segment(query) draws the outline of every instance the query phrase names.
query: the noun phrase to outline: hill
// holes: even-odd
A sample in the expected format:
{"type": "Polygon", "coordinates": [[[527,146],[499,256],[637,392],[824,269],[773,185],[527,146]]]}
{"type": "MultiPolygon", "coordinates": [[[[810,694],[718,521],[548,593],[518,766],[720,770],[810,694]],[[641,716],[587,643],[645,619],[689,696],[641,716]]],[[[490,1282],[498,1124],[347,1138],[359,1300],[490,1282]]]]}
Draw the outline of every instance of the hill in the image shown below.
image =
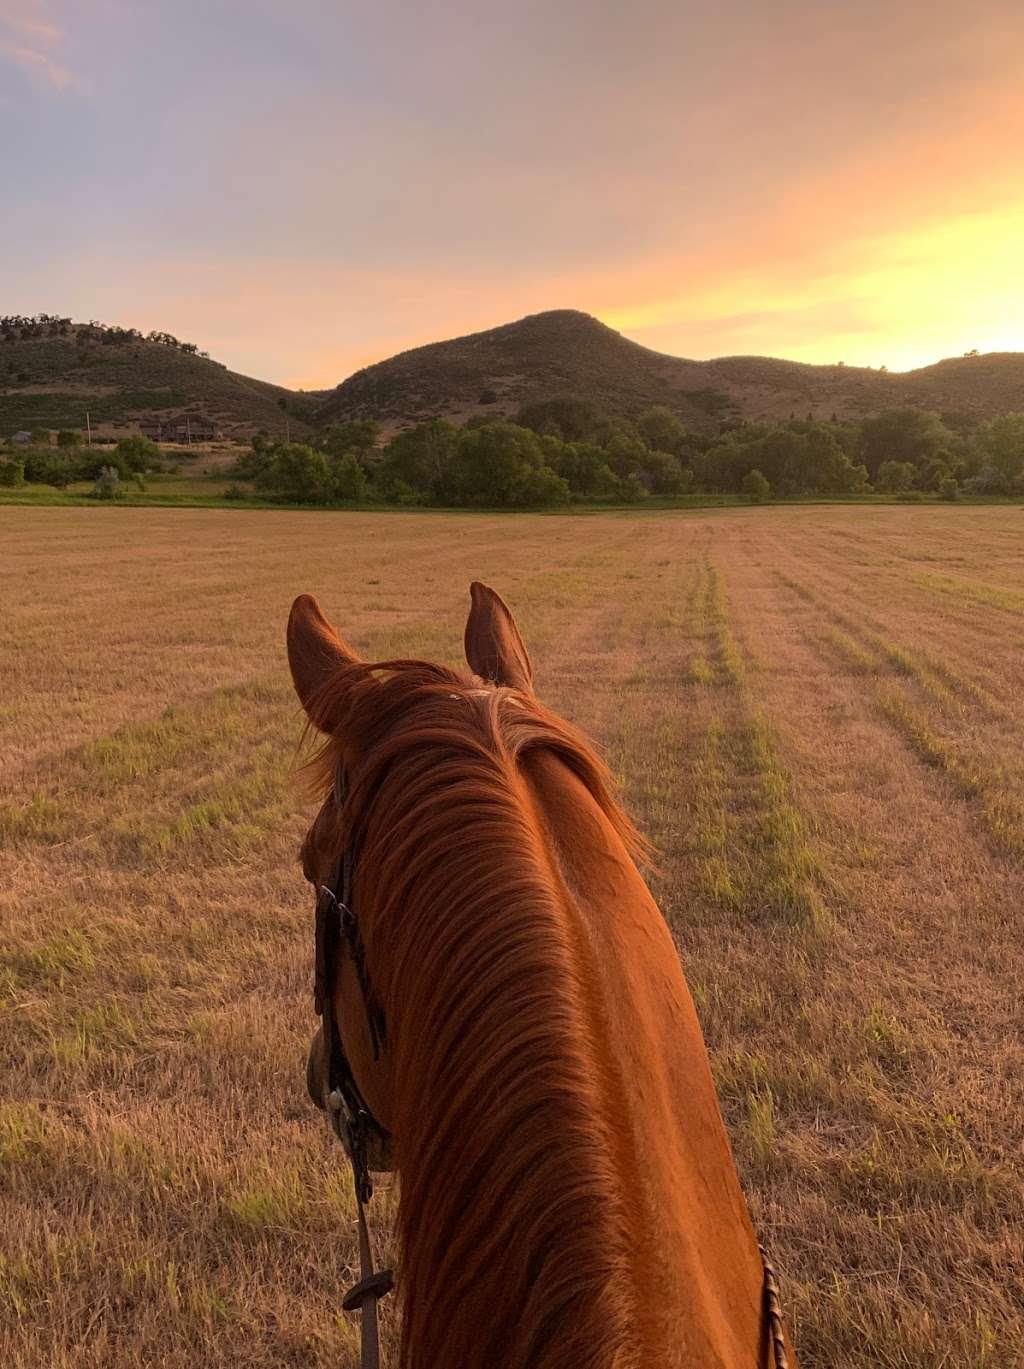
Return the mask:
{"type": "Polygon", "coordinates": [[[308,418],[316,399],[236,373],[177,340],[159,341],[143,338],[131,331],[53,320],[41,326],[6,327],[0,345],[0,437],[39,427],[84,429],[87,409],[94,434],[120,436],[139,430],[140,423],[164,421],[186,415],[208,419],[224,436],[247,438],[260,428],[283,437],[289,428],[294,436],[311,432],[308,418]]]}
{"type": "Polygon", "coordinates": [[[653,405],[666,405],[692,427],[714,431],[723,419],[780,420],[793,414],[856,419],[890,406],[918,405],[946,414],[952,423],[968,428],[996,414],[1024,408],[1024,354],[1008,353],[952,359],[904,374],[841,365],[813,365],[762,357],[732,357],[702,362],[673,357],[643,347],[584,313],[559,309],[474,334],[413,349],[359,371],[337,387],[315,413],[319,422],[377,416],[390,428],[431,417],[446,417],[458,423],[475,414],[511,415],[524,403],[566,394],[592,399],[614,412],[632,416],[653,405]]]}

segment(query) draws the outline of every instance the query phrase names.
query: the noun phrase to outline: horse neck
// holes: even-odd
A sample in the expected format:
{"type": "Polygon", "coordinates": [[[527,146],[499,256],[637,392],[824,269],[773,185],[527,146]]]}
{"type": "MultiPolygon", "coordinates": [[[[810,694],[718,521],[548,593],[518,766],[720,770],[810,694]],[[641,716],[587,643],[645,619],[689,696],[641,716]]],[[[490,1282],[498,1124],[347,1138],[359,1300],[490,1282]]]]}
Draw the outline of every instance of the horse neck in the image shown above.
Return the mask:
{"type": "Polygon", "coordinates": [[[629,927],[647,937],[650,899],[619,841],[578,782],[554,759],[481,808],[454,800],[437,837],[446,854],[435,877],[422,870],[407,887],[404,917],[393,921],[388,997],[394,1003],[393,1114],[401,1189],[399,1219],[404,1297],[402,1368],[603,1369],[696,1363],[753,1369],[761,1364],[760,1267],[714,1096],[700,1035],[667,930],[655,968],[633,963],[629,927]],[[566,878],[565,856],[582,840],[620,901],[624,926],[611,945],[566,878]],[[672,986],[666,1027],[635,1000],[667,976],[672,986]],[[690,1135],[678,1139],[680,1070],[690,1135]],[[568,833],[564,821],[583,803],[587,825],[568,833]],[[431,918],[409,916],[409,899],[433,910],[431,918]],[[670,1039],[681,1030],[685,1038],[681,1053],[670,1039]]]}

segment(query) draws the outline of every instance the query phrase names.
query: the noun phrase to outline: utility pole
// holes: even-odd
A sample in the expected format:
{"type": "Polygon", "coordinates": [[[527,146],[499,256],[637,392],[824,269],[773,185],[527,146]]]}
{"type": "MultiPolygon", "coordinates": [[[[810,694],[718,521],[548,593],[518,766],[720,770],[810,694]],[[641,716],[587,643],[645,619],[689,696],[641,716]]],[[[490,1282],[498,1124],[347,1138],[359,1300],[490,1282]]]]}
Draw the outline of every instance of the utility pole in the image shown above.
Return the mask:
{"type": "Polygon", "coordinates": [[[88,410],[86,410],[87,441],[87,446],[91,447],[91,432],[90,415],[88,410]]]}

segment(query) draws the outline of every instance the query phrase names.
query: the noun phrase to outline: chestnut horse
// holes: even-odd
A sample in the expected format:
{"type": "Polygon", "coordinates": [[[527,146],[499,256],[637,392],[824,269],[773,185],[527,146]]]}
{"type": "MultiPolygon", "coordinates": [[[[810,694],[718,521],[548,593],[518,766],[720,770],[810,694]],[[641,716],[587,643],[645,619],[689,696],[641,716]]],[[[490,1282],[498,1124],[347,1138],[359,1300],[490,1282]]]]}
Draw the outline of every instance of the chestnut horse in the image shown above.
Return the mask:
{"type": "MultiPolygon", "coordinates": [[[[722,1121],[700,1028],[671,935],[634,862],[643,844],[614,798],[608,774],[582,736],[538,703],[528,654],[508,607],[493,590],[474,582],[464,647],[472,675],[417,661],[361,662],[307,594],[295,600],[288,626],[288,654],[295,687],[311,723],[328,737],[314,764],[325,798],[301,852],[307,879],[322,886],[344,850],[354,850],[350,904],[358,917],[361,965],[346,956],[334,987],[333,1008],[351,1069],[367,1107],[393,1137],[393,1164],[400,1177],[399,1233],[403,1369],[708,1369],[770,1369],[773,1358],[762,1263],[722,1121]],[[375,1042],[365,997],[368,983],[387,1034],[375,1042]]],[[[318,1093],[324,1065],[321,1035],[310,1059],[311,1092],[318,1093]]]]}

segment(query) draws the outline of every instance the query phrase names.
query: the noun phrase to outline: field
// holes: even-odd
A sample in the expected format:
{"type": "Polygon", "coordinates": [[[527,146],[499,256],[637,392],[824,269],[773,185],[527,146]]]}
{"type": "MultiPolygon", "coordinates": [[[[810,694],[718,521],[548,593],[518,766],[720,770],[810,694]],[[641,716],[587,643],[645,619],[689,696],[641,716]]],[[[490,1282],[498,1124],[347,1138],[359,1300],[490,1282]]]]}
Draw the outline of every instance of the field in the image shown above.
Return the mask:
{"type": "MultiPolygon", "coordinates": [[[[306,1100],[302,1072],[311,1016],[311,903],[295,857],[310,810],[291,778],[301,724],[283,660],[283,628],[292,596],[311,589],[362,653],[457,659],[471,578],[487,578],[513,603],[533,655],[542,697],[596,737],[660,858],[652,882],[675,933],[700,1013],[754,1220],[774,1253],[803,1367],[1007,1369],[1024,1361],[1024,1060],[1019,999],[1024,978],[1024,753],[1021,748],[1024,575],[1020,508],[869,507],[736,509],[572,517],[1,507],[0,720],[0,1347],[9,1369],[169,1366],[355,1366],[356,1331],[338,1308],[355,1249],[345,1164],[306,1100]]],[[[374,1198],[374,1221],[385,1226],[394,1193],[374,1198]]]]}

